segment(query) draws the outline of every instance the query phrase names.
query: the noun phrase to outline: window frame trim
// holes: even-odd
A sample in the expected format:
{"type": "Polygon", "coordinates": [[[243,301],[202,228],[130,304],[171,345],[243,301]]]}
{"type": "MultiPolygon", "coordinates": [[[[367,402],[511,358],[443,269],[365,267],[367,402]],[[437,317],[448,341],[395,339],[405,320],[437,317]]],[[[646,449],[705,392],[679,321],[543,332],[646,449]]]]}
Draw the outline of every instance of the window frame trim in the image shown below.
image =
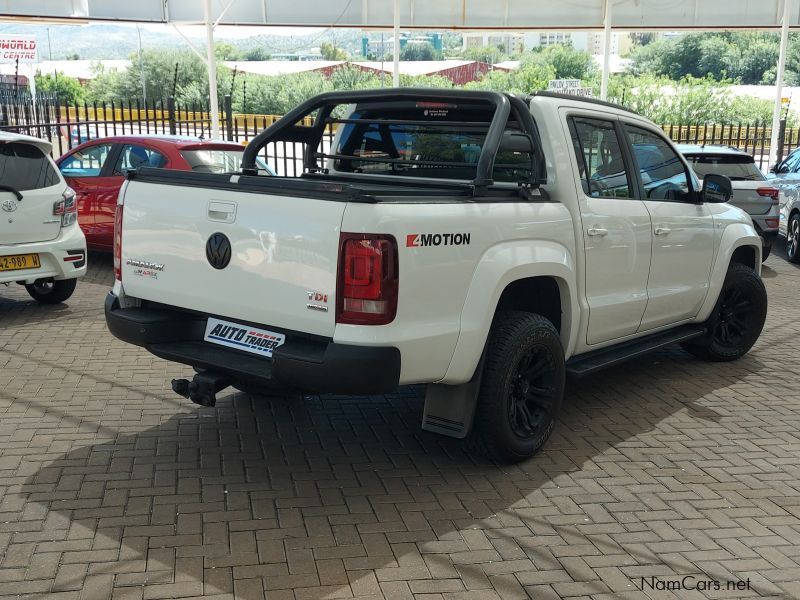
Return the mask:
{"type": "Polygon", "coordinates": [[[630,157],[634,165],[634,170],[640,193],[640,199],[645,202],[665,202],[687,204],[703,204],[699,197],[699,190],[695,189],[695,180],[694,173],[683,154],[675,148],[673,144],[662,131],[643,122],[624,119],[620,119],[619,123],[625,137],[630,157]],[[683,166],[688,186],[689,199],[685,200],[657,198],[648,198],[641,175],[641,171],[633,151],[633,144],[627,127],[637,128],[652,134],[655,138],[660,138],[676,155],[683,166]]]}
{"type": "Polygon", "coordinates": [[[590,188],[587,194],[582,184],[584,178],[578,177],[581,191],[587,199],[606,199],[627,201],[632,200],[641,200],[641,194],[642,190],[638,181],[632,178],[632,170],[634,166],[627,138],[622,136],[623,133],[619,118],[615,115],[604,115],[600,117],[579,112],[571,112],[566,115],[571,138],[570,143],[574,155],[576,141],[580,149],[580,156],[574,156],[580,170],[582,164],[588,188],[590,188]],[[615,196],[591,196],[591,187],[589,183],[589,170],[586,164],[584,148],[577,131],[576,120],[580,119],[587,121],[601,122],[611,124],[617,139],[625,168],[630,196],[625,197],[615,196]]]}

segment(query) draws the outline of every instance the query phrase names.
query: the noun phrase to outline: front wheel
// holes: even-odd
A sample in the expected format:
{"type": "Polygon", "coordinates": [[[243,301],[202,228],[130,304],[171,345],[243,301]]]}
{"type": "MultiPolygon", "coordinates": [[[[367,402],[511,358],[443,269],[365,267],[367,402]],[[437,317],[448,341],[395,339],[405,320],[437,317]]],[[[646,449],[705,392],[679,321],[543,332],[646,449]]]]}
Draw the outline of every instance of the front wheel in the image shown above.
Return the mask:
{"type": "Polygon", "coordinates": [[[787,244],[786,249],[788,260],[793,263],[797,263],[800,262],[800,215],[795,212],[790,219],[788,226],[786,240],[787,238],[787,244]]]}
{"type": "Polygon", "coordinates": [[[564,353],[557,330],[549,320],[540,315],[518,311],[502,311],[496,315],[490,335],[474,421],[469,443],[476,450],[490,458],[506,462],[517,462],[533,455],[543,446],[553,430],[557,414],[563,400],[565,379],[565,366],[564,353]]]}
{"type": "Polygon", "coordinates": [[[771,252],[772,244],[771,242],[763,242],[762,245],[762,262],[766,261],[766,260],[769,256],[771,252]]]}
{"type": "Polygon", "coordinates": [[[37,280],[32,284],[26,284],[25,287],[30,296],[39,303],[46,304],[55,304],[63,302],[72,296],[77,284],[77,279],[54,280],[49,278],[37,280]]]}
{"type": "Polygon", "coordinates": [[[720,362],[738,359],[749,351],[758,338],[763,328],[767,311],[767,294],[762,280],[753,269],[743,264],[734,263],[729,266],[723,286],[716,304],[706,324],[708,332],[702,337],[683,344],[684,349],[701,359],[720,362]]]}

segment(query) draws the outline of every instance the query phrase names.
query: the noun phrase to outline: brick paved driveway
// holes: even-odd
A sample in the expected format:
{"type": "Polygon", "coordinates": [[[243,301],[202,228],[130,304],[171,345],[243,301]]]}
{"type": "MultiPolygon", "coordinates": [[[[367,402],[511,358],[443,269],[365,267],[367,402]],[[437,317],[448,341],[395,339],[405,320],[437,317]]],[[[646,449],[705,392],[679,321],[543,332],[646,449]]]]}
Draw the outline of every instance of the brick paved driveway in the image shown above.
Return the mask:
{"type": "Polygon", "coordinates": [[[418,599],[800,597],[800,320],[800,273],[779,255],[769,259],[764,275],[772,301],[765,332],[752,354],[734,364],[704,365],[678,350],[669,350],[569,386],[564,413],[547,448],[535,458],[515,467],[489,465],[464,453],[459,443],[419,430],[424,391],[418,388],[371,398],[251,398],[241,393],[224,393],[216,409],[199,408],[171,393],[168,381],[189,371],[114,340],[105,329],[101,304],[111,280],[109,257],[95,256],[92,271],[66,306],[39,307],[18,287],[0,290],[0,596],[30,598],[170,598],[199,596],[243,599],[387,598],[418,599]],[[687,583],[750,580],[751,591],[642,591],[642,577],[658,586],[673,585],[688,574],[687,583]]]}

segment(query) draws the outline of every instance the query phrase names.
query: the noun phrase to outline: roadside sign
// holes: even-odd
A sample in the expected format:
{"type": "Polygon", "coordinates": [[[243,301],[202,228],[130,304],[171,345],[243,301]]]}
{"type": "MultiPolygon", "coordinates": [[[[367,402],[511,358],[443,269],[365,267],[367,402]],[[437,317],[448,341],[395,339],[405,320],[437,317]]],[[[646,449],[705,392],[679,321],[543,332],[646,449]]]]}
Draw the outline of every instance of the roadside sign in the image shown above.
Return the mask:
{"type": "Polygon", "coordinates": [[[560,79],[556,80],[549,80],[548,85],[548,91],[552,91],[567,94],[585,97],[591,97],[592,93],[591,88],[586,87],[582,87],[582,81],[578,79],[560,79]]]}
{"type": "Polygon", "coordinates": [[[12,35],[0,35],[0,63],[13,63],[17,61],[20,63],[36,63],[38,58],[36,36],[24,35],[12,35]]]}

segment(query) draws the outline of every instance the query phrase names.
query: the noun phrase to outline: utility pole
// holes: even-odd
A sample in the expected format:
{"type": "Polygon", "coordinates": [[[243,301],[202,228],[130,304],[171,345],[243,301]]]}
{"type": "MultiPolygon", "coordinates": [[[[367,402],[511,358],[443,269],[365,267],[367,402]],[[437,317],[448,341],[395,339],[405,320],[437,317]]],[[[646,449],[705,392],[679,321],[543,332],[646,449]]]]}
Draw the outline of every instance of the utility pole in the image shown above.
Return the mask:
{"type": "Polygon", "coordinates": [[[207,62],[209,83],[209,87],[211,122],[211,139],[219,139],[220,135],[219,110],[216,63],[214,43],[214,24],[212,17],[211,0],[205,0],[205,19],[207,51],[207,62]]]}

